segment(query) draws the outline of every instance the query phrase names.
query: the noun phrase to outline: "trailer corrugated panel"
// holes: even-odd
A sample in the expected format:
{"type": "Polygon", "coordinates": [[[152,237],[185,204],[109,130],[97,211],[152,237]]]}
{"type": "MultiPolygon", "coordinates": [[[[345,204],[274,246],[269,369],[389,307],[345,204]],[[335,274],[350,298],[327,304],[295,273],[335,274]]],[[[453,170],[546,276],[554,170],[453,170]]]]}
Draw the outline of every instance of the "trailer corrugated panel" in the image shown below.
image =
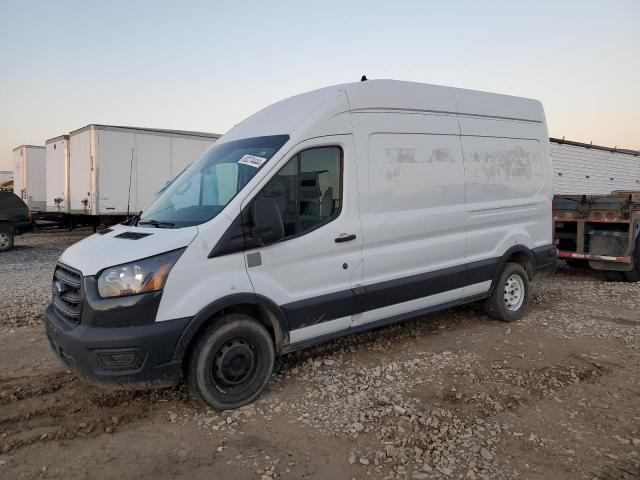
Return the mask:
{"type": "Polygon", "coordinates": [[[91,212],[93,215],[122,213],[127,211],[127,204],[130,170],[132,163],[132,156],[135,156],[134,147],[134,135],[128,132],[99,130],[96,135],[97,143],[96,150],[97,154],[96,165],[98,169],[97,177],[99,200],[96,210],[95,205],[91,212]]]}
{"type": "Polygon", "coordinates": [[[69,146],[70,150],[69,171],[69,204],[70,212],[75,213],[84,213],[89,214],[91,206],[91,165],[92,161],[91,156],[91,130],[87,129],[79,132],[72,132],[70,135],[69,146]]]}
{"type": "Polygon", "coordinates": [[[65,185],[65,137],[58,137],[47,141],[45,146],[46,150],[46,211],[62,212],[66,212],[65,185]]]}
{"type": "Polygon", "coordinates": [[[46,167],[45,158],[45,147],[41,146],[25,145],[15,148],[13,152],[14,166],[14,193],[21,197],[31,210],[44,210],[46,203],[46,190],[45,171],[46,167]]]}
{"type": "Polygon", "coordinates": [[[93,215],[121,215],[140,211],[155,198],[155,194],[169,181],[195,160],[220,136],[208,133],[98,125],[90,125],[70,133],[69,198],[71,213],[81,213],[93,215]]]}
{"type": "Polygon", "coordinates": [[[12,151],[14,174],[13,192],[21,198],[22,198],[22,194],[25,188],[23,174],[23,166],[22,147],[18,147],[12,151]]]}
{"type": "Polygon", "coordinates": [[[92,210],[92,214],[107,215],[131,213],[140,211],[155,198],[156,193],[169,181],[200,156],[217,138],[203,137],[175,132],[152,131],[137,129],[127,129],[119,127],[105,127],[99,126],[97,132],[97,178],[99,194],[98,206],[92,210]]]}
{"type": "Polygon", "coordinates": [[[555,195],[605,195],[617,190],[640,190],[640,155],[630,151],[621,152],[601,147],[594,147],[587,145],[573,145],[551,141],[551,154],[553,166],[553,190],[555,195]]]}

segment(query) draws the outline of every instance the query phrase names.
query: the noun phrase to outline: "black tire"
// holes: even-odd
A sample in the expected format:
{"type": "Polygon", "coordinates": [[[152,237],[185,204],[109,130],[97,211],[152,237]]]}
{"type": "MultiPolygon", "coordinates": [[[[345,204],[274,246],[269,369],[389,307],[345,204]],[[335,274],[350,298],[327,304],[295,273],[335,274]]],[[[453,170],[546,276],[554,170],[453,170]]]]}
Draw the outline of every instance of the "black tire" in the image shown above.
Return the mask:
{"type": "MultiPolygon", "coordinates": [[[[520,319],[523,315],[529,302],[530,293],[528,276],[524,268],[520,265],[515,263],[507,262],[490,297],[485,301],[484,308],[485,312],[492,317],[501,321],[512,322],[520,319]],[[519,283],[519,290],[521,297],[521,301],[518,301],[519,305],[513,304],[509,307],[504,295],[509,293],[506,289],[508,281],[519,283]]],[[[511,295],[510,302],[512,302],[511,298],[515,298],[516,289],[511,289],[511,295]]]]}
{"type": "Polygon", "coordinates": [[[238,408],[251,402],[257,398],[269,381],[275,361],[275,347],[270,334],[264,326],[251,317],[240,314],[230,314],[222,317],[207,328],[196,342],[188,359],[187,376],[187,384],[190,391],[215,408],[220,410],[238,408]]]}
{"type": "Polygon", "coordinates": [[[565,259],[565,262],[569,267],[577,269],[584,269],[589,268],[589,266],[588,261],[584,260],[570,259],[565,259]]]}
{"type": "Polygon", "coordinates": [[[9,251],[14,245],[14,232],[12,226],[0,225],[0,252],[9,251]]]}
{"type": "Polygon", "coordinates": [[[636,239],[636,243],[633,255],[634,259],[634,266],[633,270],[625,272],[625,279],[629,282],[640,282],[640,235],[639,233],[636,239]]]}
{"type": "Polygon", "coordinates": [[[603,274],[607,282],[623,282],[626,280],[625,277],[625,272],[612,270],[603,270],[603,274]]]}

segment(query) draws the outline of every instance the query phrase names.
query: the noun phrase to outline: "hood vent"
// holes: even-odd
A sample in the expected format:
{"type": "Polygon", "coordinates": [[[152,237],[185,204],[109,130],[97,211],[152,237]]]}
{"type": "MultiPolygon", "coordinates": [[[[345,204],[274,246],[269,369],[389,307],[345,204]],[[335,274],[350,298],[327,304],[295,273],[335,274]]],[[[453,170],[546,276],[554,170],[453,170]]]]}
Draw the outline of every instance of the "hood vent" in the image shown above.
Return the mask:
{"type": "Polygon", "coordinates": [[[132,240],[136,240],[152,235],[152,233],[144,233],[138,232],[128,231],[115,236],[114,238],[118,238],[132,240]]]}

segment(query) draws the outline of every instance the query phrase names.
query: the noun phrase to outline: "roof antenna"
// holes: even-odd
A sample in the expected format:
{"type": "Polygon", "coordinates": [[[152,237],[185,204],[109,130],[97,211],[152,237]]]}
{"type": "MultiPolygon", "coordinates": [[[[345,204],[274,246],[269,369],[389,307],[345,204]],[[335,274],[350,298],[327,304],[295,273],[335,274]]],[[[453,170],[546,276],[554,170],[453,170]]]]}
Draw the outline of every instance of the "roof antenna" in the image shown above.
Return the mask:
{"type": "Polygon", "coordinates": [[[359,81],[363,82],[368,80],[366,76],[367,75],[362,75],[361,80],[359,81]]]}

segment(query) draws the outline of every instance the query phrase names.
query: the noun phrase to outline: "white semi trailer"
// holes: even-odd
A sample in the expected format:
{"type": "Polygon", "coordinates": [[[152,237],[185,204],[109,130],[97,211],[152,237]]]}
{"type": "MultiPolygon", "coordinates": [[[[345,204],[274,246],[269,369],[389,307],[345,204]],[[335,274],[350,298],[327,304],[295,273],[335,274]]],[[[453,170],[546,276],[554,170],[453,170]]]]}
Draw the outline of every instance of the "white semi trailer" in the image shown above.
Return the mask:
{"type": "Polygon", "coordinates": [[[30,210],[38,211],[44,209],[46,201],[45,164],[45,146],[22,145],[13,149],[14,175],[14,182],[13,191],[17,195],[26,203],[30,210]]]}
{"type": "Polygon", "coordinates": [[[607,195],[614,191],[625,190],[640,190],[640,151],[595,145],[555,138],[550,138],[552,165],[553,163],[553,190],[555,195],[607,195]]]}
{"type": "Polygon", "coordinates": [[[91,124],[65,135],[47,140],[47,210],[66,213],[75,218],[91,216],[97,219],[111,217],[110,223],[120,217],[140,211],[145,205],[155,198],[155,194],[169,181],[200,156],[220,135],[210,133],[114,126],[91,124]]]}
{"type": "Polygon", "coordinates": [[[640,281],[640,151],[607,147],[551,138],[551,154],[553,165],[554,214],[556,243],[559,257],[565,260],[569,265],[580,266],[588,265],[592,268],[604,271],[605,278],[614,281],[640,281]]]}

